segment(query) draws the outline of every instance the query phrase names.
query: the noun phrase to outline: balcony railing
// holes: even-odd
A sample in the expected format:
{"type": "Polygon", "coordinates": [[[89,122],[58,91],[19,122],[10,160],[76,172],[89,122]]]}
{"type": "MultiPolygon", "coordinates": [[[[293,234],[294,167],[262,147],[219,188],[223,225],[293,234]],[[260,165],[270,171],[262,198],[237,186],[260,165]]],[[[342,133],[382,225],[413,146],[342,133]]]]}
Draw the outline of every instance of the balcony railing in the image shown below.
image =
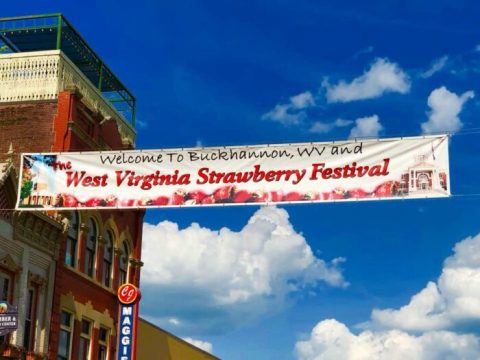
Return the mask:
{"type": "Polygon", "coordinates": [[[103,97],[101,93],[69,59],[61,50],[50,50],[33,52],[13,53],[0,55],[0,102],[14,102],[57,99],[59,92],[72,87],[76,87],[82,96],[82,101],[93,110],[99,112],[102,116],[111,118],[116,120],[122,137],[133,144],[135,137],[135,131],[131,124],[114,108],[112,104],[103,97]]]}

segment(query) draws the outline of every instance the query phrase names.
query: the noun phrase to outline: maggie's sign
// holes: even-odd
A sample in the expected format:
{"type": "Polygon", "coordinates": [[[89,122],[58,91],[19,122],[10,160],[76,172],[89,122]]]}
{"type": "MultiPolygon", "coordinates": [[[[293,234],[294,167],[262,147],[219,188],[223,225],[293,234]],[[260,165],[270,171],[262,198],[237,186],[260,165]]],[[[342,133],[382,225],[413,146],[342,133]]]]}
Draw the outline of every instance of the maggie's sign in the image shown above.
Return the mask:
{"type": "Polygon", "coordinates": [[[132,284],[123,284],[118,291],[118,298],[120,303],[119,320],[117,356],[117,360],[134,360],[135,358],[137,325],[138,317],[138,302],[140,297],[140,293],[138,288],[132,284]]]}
{"type": "Polygon", "coordinates": [[[436,197],[450,196],[448,150],[448,136],[434,136],[354,141],[233,147],[178,149],[165,150],[32,154],[23,154],[17,209],[21,209],[126,208],[139,208],[173,206],[200,206],[228,204],[314,202],[436,197]]]}

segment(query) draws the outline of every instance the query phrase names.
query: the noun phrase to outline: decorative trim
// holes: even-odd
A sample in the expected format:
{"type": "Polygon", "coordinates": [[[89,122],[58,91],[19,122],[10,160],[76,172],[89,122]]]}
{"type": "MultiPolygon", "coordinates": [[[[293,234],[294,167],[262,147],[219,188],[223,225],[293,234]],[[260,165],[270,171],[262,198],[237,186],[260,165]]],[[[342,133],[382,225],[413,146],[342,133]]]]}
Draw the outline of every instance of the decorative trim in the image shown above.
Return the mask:
{"type": "Polygon", "coordinates": [[[129,261],[130,265],[133,267],[138,269],[139,268],[143,267],[144,263],[141,260],[133,258],[130,258],[129,261]]]}
{"type": "Polygon", "coordinates": [[[9,271],[10,271],[15,274],[19,274],[22,270],[22,267],[16,264],[16,263],[12,257],[11,258],[10,254],[6,254],[1,260],[0,258],[0,266],[9,271]]]}

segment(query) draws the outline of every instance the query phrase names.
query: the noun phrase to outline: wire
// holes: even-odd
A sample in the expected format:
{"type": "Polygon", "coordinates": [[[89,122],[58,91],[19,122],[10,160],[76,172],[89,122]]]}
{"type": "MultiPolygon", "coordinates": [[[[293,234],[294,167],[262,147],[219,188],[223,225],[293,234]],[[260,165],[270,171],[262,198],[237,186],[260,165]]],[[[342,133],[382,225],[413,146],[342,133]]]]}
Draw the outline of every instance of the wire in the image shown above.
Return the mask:
{"type": "MultiPolygon", "coordinates": [[[[459,199],[475,199],[480,198],[480,193],[472,193],[468,194],[452,194],[449,196],[434,198],[436,197],[428,197],[429,200],[454,198],[459,199]]],[[[84,210],[92,210],[92,208],[73,208],[66,210],[65,209],[59,210],[52,208],[47,209],[43,210],[37,209],[33,210],[33,212],[56,212],[84,210]]],[[[320,201],[305,201],[305,204],[336,203],[358,203],[358,201],[352,200],[324,201],[318,200],[320,201]]],[[[382,200],[424,200],[427,198],[416,198],[403,197],[399,198],[393,198],[389,199],[381,198],[372,198],[371,201],[382,200]]],[[[21,209],[8,208],[0,208],[0,214],[3,212],[18,212],[31,211],[27,208],[21,209]]],[[[95,208],[95,210],[119,211],[130,210],[139,210],[139,208],[124,208],[120,209],[111,207],[113,208],[95,208]]],[[[279,202],[277,203],[267,203],[270,205],[291,205],[291,202],[279,202]]],[[[245,205],[267,205],[268,204],[257,203],[245,203],[245,205]]],[[[148,210],[149,208],[148,206],[140,209],[148,210]]],[[[159,207],[152,207],[149,209],[159,209],[159,207]]],[[[297,204],[301,206],[302,202],[295,202],[297,204]]],[[[172,209],[177,207],[168,207],[168,209],[172,209]]],[[[207,206],[197,206],[200,207],[209,207],[207,206]]],[[[223,204],[224,206],[229,205],[227,204],[223,204]]],[[[178,206],[179,208],[183,206],[178,206]]]]}
{"type": "MultiPolygon", "coordinates": [[[[373,140],[377,139],[379,140],[391,138],[403,138],[440,135],[447,135],[451,137],[472,135],[476,135],[480,134],[480,126],[475,128],[467,128],[461,129],[455,132],[449,131],[442,131],[428,132],[418,135],[392,134],[385,138],[380,138],[372,136],[370,137],[366,136],[361,138],[349,139],[332,137],[327,140],[311,141],[299,141],[298,139],[295,141],[290,141],[286,140],[281,143],[284,144],[290,144],[303,143],[318,142],[323,143],[345,141],[350,141],[373,140]]],[[[220,145],[214,145],[206,147],[200,146],[195,147],[189,146],[182,146],[180,145],[174,148],[152,149],[140,149],[126,150],[132,152],[137,151],[163,151],[175,149],[211,148],[209,147],[215,148],[229,146],[227,147],[246,146],[250,145],[228,144],[224,144],[220,145]]],[[[104,152],[123,152],[124,150],[110,150],[104,152]]],[[[14,150],[10,154],[20,155],[20,153],[14,150]]],[[[260,145],[268,146],[268,141],[260,145]]],[[[50,152],[54,154],[59,152],[50,152]]],[[[94,151],[102,151],[100,150],[91,150],[94,151]]],[[[282,144],[274,144],[278,146],[282,144]]],[[[259,142],[263,142],[260,139],[259,142]]],[[[87,150],[82,152],[88,152],[87,150]]]]}

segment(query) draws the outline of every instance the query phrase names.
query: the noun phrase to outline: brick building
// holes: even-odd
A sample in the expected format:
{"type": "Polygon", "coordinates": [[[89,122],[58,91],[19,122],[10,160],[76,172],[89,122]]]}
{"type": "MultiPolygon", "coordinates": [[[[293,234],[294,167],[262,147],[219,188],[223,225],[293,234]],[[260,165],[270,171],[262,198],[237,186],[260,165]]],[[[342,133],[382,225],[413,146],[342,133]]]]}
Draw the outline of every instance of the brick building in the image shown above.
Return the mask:
{"type": "Polygon", "coordinates": [[[42,354],[47,354],[54,285],[56,262],[57,239],[62,237],[65,226],[61,217],[47,215],[43,213],[14,213],[9,210],[14,205],[17,181],[11,156],[6,162],[0,164],[0,300],[17,305],[19,314],[18,330],[9,335],[0,337],[0,353],[7,358],[22,358],[22,354],[28,359],[41,358],[42,354]]]}
{"type": "Polygon", "coordinates": [[[129,91],[61,14],[0,19],[0,285],[4,286],[6,299],[19,307],[19,329],[1,340],[0,352],[5,358],[91,359],[115,359],[118,305],[116,291],[119,285],[127,281],[139,285],[143,211],[82,210],[77,212],[19,213],[10,211],[14,205],[19,161],[19,154],[23,152],[45,152],[134,149],[135,134],[134,125],[135,100],[129,91]]]}

